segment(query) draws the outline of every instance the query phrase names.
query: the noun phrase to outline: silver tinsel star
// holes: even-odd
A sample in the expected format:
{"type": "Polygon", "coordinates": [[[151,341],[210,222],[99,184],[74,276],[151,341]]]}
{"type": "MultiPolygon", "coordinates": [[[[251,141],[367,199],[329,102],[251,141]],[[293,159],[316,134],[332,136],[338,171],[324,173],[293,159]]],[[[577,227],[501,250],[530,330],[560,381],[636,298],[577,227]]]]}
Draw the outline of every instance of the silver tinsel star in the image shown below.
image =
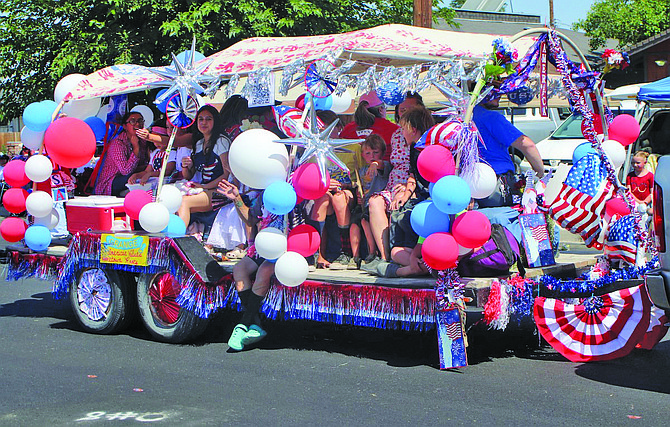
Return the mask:
{"type": "Polygon", "coordinates": [[[334,121],[327,127],[323,131],[319,131],[317,124],[317,119],[312,97],[308,103],[310,123],[309,124],[309,130],[300,124],[295,126],[301,137],[277,140],[275,142],[302,147],[305,149],[298,162],[298,166],[305,164],[313,157],[316,159],[322,179],[322,182],[327,183],[328,178],[327,165],[328,160],[348,174],[350,169],[336,156],[335,152],[350,152],[341,146],[363,142],[365,139],[331,139],[330,136],[340,119],[334,121]]]}
{"type": "Polygon", "coordinates": [[[187,100],[189,95],[195,99],[197,93],[203,93],[207,96],[213,95],[218,89],[221,78],[203,74],[213,60],[211,59],[204,61],[195,69],[195,46],[196,40],[194,36],[192,43],[190,53],[187,57],[189,63],[183,64],[179,61],[174,53],[172,53],[173,63],[174,67],[156,68],[150,70],[165,80],[151,84],[154,86],[166,86],[169,88],[154,101],[157,105],[172,97],[175,93],[179,93],[181,100],[187,100]]]}

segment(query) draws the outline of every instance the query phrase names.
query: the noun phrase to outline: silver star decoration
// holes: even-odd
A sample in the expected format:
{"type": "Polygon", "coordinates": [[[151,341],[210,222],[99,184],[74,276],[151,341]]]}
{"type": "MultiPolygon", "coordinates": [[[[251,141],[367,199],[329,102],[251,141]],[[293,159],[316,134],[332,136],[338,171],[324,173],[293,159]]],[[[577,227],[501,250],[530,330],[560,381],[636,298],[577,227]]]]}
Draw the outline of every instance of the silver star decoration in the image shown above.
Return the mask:
{"type": "Polygon", "coordinates": [[[187,64],[183,64],[179,61],[174,53],[171,53],[173,60],[174,67],[154,68],[149,70],[158,75],[165,80],[151,84],[154,86],[169,87],[166,91],[154,101],[157,105],[172,97],[175,93],[179,93],[181,102],[185,102],[190,96],[197,100],[196,94],[203,91],[206,96],[212,96],[218,89],[220,82],[220,77],[217,77],[203,74],[213,60],[211,59],[204,61],[195,69],[195,48],[196,40],[194,36],[187,64]]]}
{"type": "Polygon", "coordinates": [[[305,164],[313,157],[316,159],[322,179],[323,184],[327,183],[328,174],[327,171],[327,162],[328,160],[348,174],[350,169],[336,156],[335,152],[350,152],[341,146],[363,142],[365,139],[331,139],[330,136],[340,119],[334,121],[322,131],[318,130],[316,112],[313,102],[312,96],[308,106],[309,110],[309,129],[300,124],[295,126],[300,136],[293,138],[277,140],[274,142],[302,147],[305,149],[298,162],[298,166],[305,164]]]}

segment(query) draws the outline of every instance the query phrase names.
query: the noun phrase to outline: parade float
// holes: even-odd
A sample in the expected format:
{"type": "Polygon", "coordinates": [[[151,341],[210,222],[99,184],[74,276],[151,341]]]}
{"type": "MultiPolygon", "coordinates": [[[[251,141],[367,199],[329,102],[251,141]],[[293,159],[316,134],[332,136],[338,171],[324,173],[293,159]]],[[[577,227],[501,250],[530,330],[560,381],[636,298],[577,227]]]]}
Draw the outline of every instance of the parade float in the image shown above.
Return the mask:
{"type": "MultiPolygon", "coordinates": [[[[67,197],[67,168],[77,168],[89,162],[95,151],[96,131],[107,137],[112,126],[91,126],[87,115],[100,106],[100,98],[163,87],[156,100],[174,127],[184,127],[193,122],[201,95],[229,97],[236,93],[265,106],[297,87],[311,95],[304,112],[293,108],[275,108],[276,121],[288,140],[258,128],[243,132],[232,144],[229,155],[232,171],[243,184],[265,190],[264,202],[276,221],[284,221],[299,197],[327,190],[326,165],[329,161],[347,170],[336,154],[345,141],[330,138],[331,127],[320,129],[314,109],[350,104],[351,91],[358,95],[374,89],[387,105],[399,105],[407,91],[440,93],[444,108],[438,113],[450,116],[422,136],[419,170],[432,184],[431,199],[412,216],[412,226],[422,239],[422,258],[435,279],[417,281],[395,280],[316,279],[309,275],[305,258],[317,249],[318,232],[293,217],[294,227],[288,235],[264,229],[256,239],[256,250],[268,259],[276,259],[275,280],[261,310],[270,319],[299,319],[376,328],[437,332],[441,369],[466,366],[465,312],[476,309],[491,328],[504,329],[511,323],[533,318],[541,335],[559,352],[574,361],[606,360],[626,355],[636,346],[650,348],[665,335],[667,319],[652,307],[640,278],[657,260],[644,261],[644,250],[653,257],[654,249],[639,212],[616,173],[638,132],[628,116],[613,118],[602,101],[603,73],[593,72],[571,40],[551,29],[528,30],[508,40],[488,35],[470,35],[398,25],[389,25],[344,34],[287,38],[257,38],[245,40],[206,58],[198,59],[194,47],[170,66],[153,68],[116,64],[56,89],[55,101],[34,102],[24,110],[24,144],[41,153],[9,168],[8,190],[3,201],[11,213],[29,212],[32,225],[17,217],[6,218],[0,226],[4,240],[23,243],[8,248],[8,281],[31,277],[54,281],[54,298],[67,298],[84,330],[107,335],[126,327],[135,309],[154,338],[169,342],[184,342],[202,333],[211,314],[221,309],[236,309],[240,306],[230,270],[215,261],[192,236],[183,236],[186,226],[173,218],[182,198],[173,186],[159,184],[153,195],[131,191],[125,199],[77,198],[64,203],[72,236],[63,255],[49,250],[59,215],[53,207],[67,197]],[[521,105],[537,97],[545,111],[549,97],[563,93],[583,118],[583,132],[589,143],[560,182],[538,181],[528,174],[520,218],[525,267],[540,269],[533,277],[505,272],[483,290],[471,288],[456,268],[462,254],[480,251],[491,238],[491,223],[476,211],[463,212],[473,198],[485,198],[495,187],[495,173],[479,159],[477,144],[480,135],[471,120],[473,106],[488,97],[504,95],[521,105]],[[566,280],[542,274],[542,267],[553,263],[552,222],[582,237],[587,246],[604,249],[604,254],[590,271],[566,280]],[[581,63],[571,61],[563,48],[564,42],[575,51],[581,63]],[[284,149],[284,144],[305,148],[302,154],[284,149]],[[559,79],[549,77],[550,63],[559,79]],[[467,81],[477,82],[473,91],[468,90],[467,81]],[[23,187],[33,181],[30,195],[23,187]],[[311,165],[310,173],[297,173],[311,165]],[[111,231],[120,223],[124,231],[111,231]],[[554,185],[554,195],[544,193],[554,185]]],[[[620,52],[606,56],[608,67],[626,63],[620,52]]]]}

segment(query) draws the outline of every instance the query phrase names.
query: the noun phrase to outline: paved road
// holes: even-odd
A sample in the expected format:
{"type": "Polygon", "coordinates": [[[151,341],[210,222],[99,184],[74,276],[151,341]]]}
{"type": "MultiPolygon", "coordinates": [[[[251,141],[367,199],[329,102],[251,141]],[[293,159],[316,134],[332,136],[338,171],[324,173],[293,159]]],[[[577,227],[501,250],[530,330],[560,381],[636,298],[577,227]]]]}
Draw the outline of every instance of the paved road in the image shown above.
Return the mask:
{"type": "Polygon", "coordinates": [[[154,342],[140,326],[115,337],[85,334],[71,317],[68,305],[51,300],[50,283],[27,280],[19,283],[0,281],[0,425],[50,426],[69,425],[135,425],[151,422],[162,425],[301,425],[314,424],[330,426],[471,425],[666,425],[670,410],[670,341],[664,341],[651,352],[637,351],[626,358],[606,363],[579,364],[566,361],[550,348],[540,347],[531,332],[499,333],[476,327],[470,332],[470,366],[457,371],[439,371],[435,335],[367,330],[304,323],[269,323],[270,335],[261,347],[240,353],[227,353],[226,341],[237,315],[229,313],[218,314],[201,340],[192,345],[172,345],[154,342]]]}

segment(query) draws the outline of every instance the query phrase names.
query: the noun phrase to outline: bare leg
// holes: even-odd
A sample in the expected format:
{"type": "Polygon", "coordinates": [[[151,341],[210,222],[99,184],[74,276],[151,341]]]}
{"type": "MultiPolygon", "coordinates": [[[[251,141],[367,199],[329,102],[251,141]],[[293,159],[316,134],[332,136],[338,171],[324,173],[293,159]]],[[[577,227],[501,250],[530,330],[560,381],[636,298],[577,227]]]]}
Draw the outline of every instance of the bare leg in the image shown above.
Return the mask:
{"type": "Polygon", "coordinates": [[[177,214],[184,222],[188,227],[191,212],[205,212],[211,210],[211,192],[207,191],[202,192],[194,195],[188,195],[183,197],[181,205],[177,212],[177,214]]]}
{"type": "Polygon", "coordinates": [[[252,288],[252,292],[257,295],[263,297],[268,293],[269,288],[271,279],[274,273],[275,264],[268,261],[264,261],[258,269],[256,273],[256,277],[253,284],[252,288]]]}
{"type": "Polygon", "coordinates": [[[410,265],[410,257],[412,250],[411,248],[403,247],[393,247],[391,251],[392,260],[401,265],[406,266],[410,265]]]}
{"type": "Polygon", "coordinates": [[[366,240],[368,247],[368,254],[371,255],[375,254],[376,250],[376,247],[373,234],[369,223],[366,219],[362,219],[361,222],[362,227],[365,234],[366,240]]]}
{"type": "Polygon", "coordinates": [[[236,285],[236,289],[238,293],[252,288],[252,282],[251,278],[254,273],[258,270],[257,264],[249,257],[245,257],[238,261],[233,268],[233,275],[236,285]]]}
{"type": "Polygon", "coordinates": [[[349,234],[350,232],[350,240],[352,249],[352,253],[353,257],[358,258],[360,257],[360,228],[357,224],[353,223],[350,226],[349,234]]]}
{"type": "Polygon", "coordinates": [[[369,201],[370,225],[374,240],[375,243],[382,257],[386,260],[390,259],[388,245],[389,219],[386,212],[386,205],[382,196],[372,196],[369,201]]]}
{"type": "Polygon", "coordinates": [[[353,195],[348,189],[343,191],[339,192],[332,195],[332,204],[337,218],[338,226],[343,227],[350,225],[351,217],[351,212],[350,205],[353,200],[353,195]]]}

